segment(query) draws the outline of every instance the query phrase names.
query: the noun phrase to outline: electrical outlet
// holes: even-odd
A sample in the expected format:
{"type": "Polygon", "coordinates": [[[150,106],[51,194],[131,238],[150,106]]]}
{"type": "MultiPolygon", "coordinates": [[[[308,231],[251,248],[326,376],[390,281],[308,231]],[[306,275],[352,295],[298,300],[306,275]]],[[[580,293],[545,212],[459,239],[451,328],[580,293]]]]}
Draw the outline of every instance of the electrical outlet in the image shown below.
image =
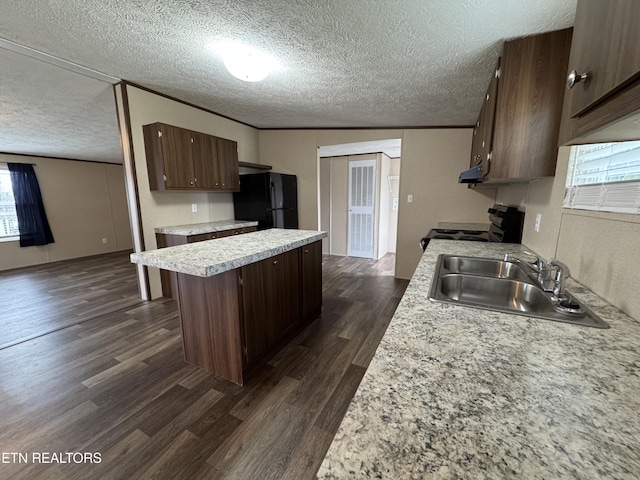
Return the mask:
{"type": "Polygon", "coordinates": [[[393,204],[392,209],[395,211],[397,211],[399,206],[399,198],[395,197],[397,198],[393,198],[393,204]]]}
{"type": "Polygon", "coordinates": [[[105,236],[103,239],[102,237],[102,242],[103,244],[107,244],[108,242],[107,238],[105,236]]]}
{"type": "Polygon", "coordinates": [[[539,232],[541,220],[541,214],[537,212],[536,217],[534,227],[535,232],[539,232]]]}
{"type": "Polygon", "coordinates": [[[413,201],[413,196],[412,194],[408,194],[407,197],[407,201],[408,203],[412,203],[413,201]]]}
{"type": "Polygon", "coordinates": [[[196,203],[193,203],[192,206],[192,213],[196,213],[198,211],[198,207],[196,203]]]}

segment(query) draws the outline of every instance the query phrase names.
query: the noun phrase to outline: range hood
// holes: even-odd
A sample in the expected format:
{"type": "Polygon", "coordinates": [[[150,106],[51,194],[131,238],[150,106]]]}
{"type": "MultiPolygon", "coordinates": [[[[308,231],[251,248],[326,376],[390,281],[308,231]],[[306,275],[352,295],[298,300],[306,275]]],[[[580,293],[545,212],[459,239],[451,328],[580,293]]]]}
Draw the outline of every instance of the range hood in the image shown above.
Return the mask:
{"type": "Polygon", "coordinates": [[[482,183],[483,179],[483,172],[482,165],[477,165],[477,166],[464,171],[460,173],[459,178],[459,183],[482,183]]]}

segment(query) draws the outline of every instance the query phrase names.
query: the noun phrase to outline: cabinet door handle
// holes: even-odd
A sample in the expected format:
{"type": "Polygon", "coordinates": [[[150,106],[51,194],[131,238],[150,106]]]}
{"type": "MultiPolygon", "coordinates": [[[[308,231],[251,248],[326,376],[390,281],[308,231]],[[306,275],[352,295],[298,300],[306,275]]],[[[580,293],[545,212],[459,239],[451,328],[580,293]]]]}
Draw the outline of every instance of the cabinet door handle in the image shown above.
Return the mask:
{"type": "Polygon", "coordinates": [[[278,261],[279,260],[274,260],[273,263],[273,265],[277,265],[278,261]]]}
{"type": "Polygon", "coordinates": [[[306,249],[305,248],[304,253],[309,253],[309,251],[310,250],[306,249]]]}
{"type": "Polygon", "coordinates": [[[567,78],[566,84],[568,89],[572,89],[577,83],[583,83],[587,81],[590,77],[590,73],[586,72],[579,75],[576,70],[571,70],[567,78]]]}

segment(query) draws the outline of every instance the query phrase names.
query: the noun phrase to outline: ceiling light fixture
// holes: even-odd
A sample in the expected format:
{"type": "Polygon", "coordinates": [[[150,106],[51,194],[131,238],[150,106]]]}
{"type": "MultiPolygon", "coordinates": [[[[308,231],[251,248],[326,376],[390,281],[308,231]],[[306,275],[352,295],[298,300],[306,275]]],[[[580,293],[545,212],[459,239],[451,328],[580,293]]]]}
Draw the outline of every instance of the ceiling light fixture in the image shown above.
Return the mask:
{"type": "Polygon", "coordinates": [[[227,69],[234,77],[247,82],[257,82],[266,78],[271,71],[278,67],[278,64],[274,58],[267,54],[251,47],[237,43],[227,42],[215,47],[215,50],[222,58],[227,69]]]}

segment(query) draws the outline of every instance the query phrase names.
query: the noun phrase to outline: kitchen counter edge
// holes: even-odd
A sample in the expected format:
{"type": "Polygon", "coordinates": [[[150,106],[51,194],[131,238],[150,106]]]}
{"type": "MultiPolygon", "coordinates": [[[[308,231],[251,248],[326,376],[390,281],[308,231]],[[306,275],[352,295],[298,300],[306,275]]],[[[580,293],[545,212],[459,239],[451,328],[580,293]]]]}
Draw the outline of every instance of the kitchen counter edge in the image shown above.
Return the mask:
{"type": "Polygon", "coordinates": [[[252,232],[241,235],[205,241],[130,254],[131,263],[202,277],[208,277],[252,263],[316,242],[327,236],[326,232],[318,231],[279,229],[264,230],[252,232]]]}
{"type": "Polygon", "coordinates": [[[640,324],[570,278],[566,289],[602,317],[612,328],[604,330],[428,301],[428,294],[439,253],[501,258],[504,254],[528,250],[524,245],[433,240],[423,255],[399,305],[338,430],[316,477],[327,479],[368,478],[429,479],[473,478],[477,479],[544,478],[632,478],[640,469],[640,450],[636,449],[640,433],[640,361],[636,350],[640,342],[640,324]]]}

